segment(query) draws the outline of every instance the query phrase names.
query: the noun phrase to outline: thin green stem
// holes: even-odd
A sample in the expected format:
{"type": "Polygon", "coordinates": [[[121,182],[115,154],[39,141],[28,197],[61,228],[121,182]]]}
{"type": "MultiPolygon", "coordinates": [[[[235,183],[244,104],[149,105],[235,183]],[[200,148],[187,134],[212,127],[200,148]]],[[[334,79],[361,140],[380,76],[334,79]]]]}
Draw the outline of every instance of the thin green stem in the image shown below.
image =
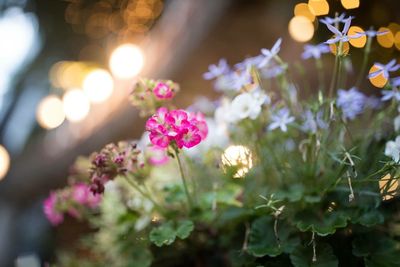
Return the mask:
{"type": "Polygon", "coordinates": [[[343,52],[343,42],[339,42],[338,50],[337,51],[338,56],[339,54],[338,68],[338,72],[336,86],[337,87],[336,89],[344,87],[343,86],[343,61],[344,57],[343,52]]]}
{"type": "Polygon", "coordinates": [[[316,67],[318,74],[319,89],[320,91],[324,91],[325,85],[325,79],[323,69],[323,63],[321,59],[319,58],[315,60],[316,67]]]}
{"type": "Polygon", "coordinates": [[[189,209],[192,210],[193,206],[193,202],[189,192],[187,184],[186,177],[184,173],[182,163],[179,156],[177,149],[174,149],[175,154],[179,168],[181,176],[181,178],[184,188],[185,193],[188,201],[189,209]]]}
{"type": "Polygon", "coordinates": [[[131,186],[137,191],[144,197],[153,203],[154,207],[161,212],[163,212],[166,210],[152,198],[151,195],[141,189],[140,186],[131,179],[129,175],[129,178],[128,175],[123,175],[122,177],[126,180],[129,185],[131,186]]]}
{"type": "Polygon", "coordinates": [[[362,82],[363,78],[365,74],[366,69],[368,62],[369,56],[371,49],[372,39],[373,38],[368,36],[367,43],[365,47],[364,52],[363,60],[361,70],[360,70],[358,78],[357,77],[356,87],[359,88],[362,82]]]}
{"type": "Polygon", "coordinates": [[[331,98],[333,94],[333,92],[335,85],[337,74],[338,69],[338,65],[339,57],[337,52],[335,56],[334,70],[330,84],[329,91],[329,95],[328,93],[329,98],[331,98]]]}

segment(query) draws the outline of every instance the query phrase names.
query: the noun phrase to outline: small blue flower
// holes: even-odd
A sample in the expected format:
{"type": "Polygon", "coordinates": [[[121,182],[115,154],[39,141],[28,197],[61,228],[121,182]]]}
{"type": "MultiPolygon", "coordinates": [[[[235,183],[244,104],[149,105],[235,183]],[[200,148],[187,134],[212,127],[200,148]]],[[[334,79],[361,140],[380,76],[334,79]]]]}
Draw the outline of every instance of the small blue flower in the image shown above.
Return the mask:
{"type": "Polygon", "coordinates": [[[379,69],[373,72],[368,75],[368,78],[374,78],[379,75],[381,74],[387,79],[389,79],[389,72],[393,72],[398,70],[399,68],[400,70],[400,65],[398,64],[396,64],[396,59],[393,59],[390,61],[385,65],[386,64],[377,63],[373,64],[379,69]]]}
{"type": "Polygon", "coordinates": [[[209,71],[203,74],[203,78],[206,80],[210,80],[218,77],[222,75],[226,74],[230,72],[230,68],[228,64],[227,63],[226,59],[220,59],[217,65],[215,64],[210,65],[209,67],[209,71]]]}
{"type": "Polygon", "coordinates": [[[241,71],[243,72],[234,72],[229,75],[230,77],[230,84],[232,88],[238,91],[248,84],[252,83],[252,78],[250,74],[246,71],[241,71]]]}
{"type": "Polygon", "coordinates": [[[312,45],[306,44],[304,47],[304,51],[302,54],[302,58],[304,59],[308,59],[312,57],[316,59],[318,59],[320,58],[322,54],[330,52],[330,49],[328,45],[324,44],[312,45]]]}
{"type": "Polygon", "coordinates": [[[264,56],[262,55],[258,55],[258,56],[247,58],[241,62],[235,64],[235,68],[239,70],[246,70],[252,67],[255,67],[259,65],[264,58],[264,56]]]}
{"type": "Polygon", "coordinates": [[[389,72],[394,72],[400,69],[400,64],[395,64],[397,63],[396,59],[393,59],[385,65],[385,64],[378,63],[374,63],[374,67],[375,65],[378,69],[378,70],[373,72],[368,75],[368,78],[372,78],[376,77],[381,74],[387,79],[389,78],[389,72]]]}
{"type": "Polygon", "coordinates": [[[318,129],[327,129],[329,124],[325,122],[322,117],[323,117],[323,112],[321,111],[317,112],[317,114],[315,114],[310,110],[306,110],[306,111],[303,116],[304,121],[301,127],[301,129],[305,132],[316,133],[318,129]]]}
{"type": "Polygon", "coordinates": [[[338,97],[336,102],[337,106],[341,109],[343,113],[343,117],[347,119],[353,120],[355,117],[363,112],[365,107],[367,98],[364,94],[359,91],[354,87],[348,90],[341,90],[343,89],[338,90],[338,97]]]}
{"type": "Polygon", "coordinates": [[[373,37],[383,35],[388,33],[388,31],[380,31],[382,32],[372,30],[368,30],[364,32],[356,32],[361,35],[365,35],[372,38],[373,37]]]}
{"type": "Polygon", "coordinates": [[[333,44],[339,42],[348,42],[350,38],[351,39],[359,38],[362,35],[358,33],[354,34],[356,35],[348,36],[347,34],[351,24],[352,17],[350,17],[345,20],[343,29],[340,31],[335,27],[332,25],[328,23],[325,23],[325,24],[331,32],[335,35],[333,39],[330,39],[324,43],[330,44],[333,44]]]}
{"type": "Polygon", "coordinates": [[[344,13],[342,13],[342,14],[338,16],[333,18],[327,17],[324,18],[319,21],[325,24],[330,24],[332,25],[338,23],[345,23],[347,18],[345,18],[346,14],[344,13]]]}
{"type": "Polygon", "coordinates": [[[381,92],[383,96],[381,98],[382,101],[388,101],[392,99],[395,99],[396,101],[400,101],[400,93],[397,89],[393,88],[392,90],[382,90],[381,92]]]}
{"type": "Polygon", "coordinates": [[[273,58],[279,53],[281,44],[282,42],[282,38],[279,38],[270,50],[263,48],[261,51],[263,57],[262,61],[258,64],[258,68],[262,68],[266,66],[272,58],[273,58]]]}
{"type": "Polygon", "coordinates": [[[271,115],[271,121],[272,121],[268,127],[268,130],[273,130],[279,128],[282,130],[280,131],[286,132],[287,130],[287,125],[293,122],[294,122],[295,118],[292,116],[290,116],[290,112],[287,108],[283,108],[279,110],[276,113],[271,115]]]}
{"type": "Polygon", "coordinates": [[[400,77],[396,77],[392,79],[391,82],[392,87],[399,87],[400,85],[400,77]]]}
{"type": "Polygon", "coordinates": [[[265,79],[268,79],[276,77],[283,73],[285,70],[286,69],[279,65],[275,65],[277,66],[273,66],[266,68],[261,69],[261,77],[265,79]]]}

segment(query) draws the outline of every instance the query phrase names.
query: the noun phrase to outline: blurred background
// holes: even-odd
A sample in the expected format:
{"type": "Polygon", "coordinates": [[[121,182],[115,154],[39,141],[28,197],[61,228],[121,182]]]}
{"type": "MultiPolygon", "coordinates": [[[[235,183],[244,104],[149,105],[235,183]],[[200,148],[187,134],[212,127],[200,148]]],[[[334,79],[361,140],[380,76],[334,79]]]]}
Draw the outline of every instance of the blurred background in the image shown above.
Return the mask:
{"type": "MultiPolygon", "coordinates": [[[[256,56],[263,47],[270,48],[279,37],[283,38],[282,57],[292,63],[298,62],[305,42],[319,43],[331,37],[318,21],[321,16],[345,12],[356,17],[353,24],[366,30],[372,25],[376,29],[387,30],[387,34],[380,36],[374,50],[384,60],[400,56],[400,1],[393,0],[201,0],[0,0],[0,266],[39,266],[54,259],[54,247],[68,247],[86,228],[85,224],[69,219],[60,227],[53,229],[42,214],[42,201],[50,190],[65,185],[69,167],[78,155],[87,155],[108,143],[126,138],[140,138],[144,124],[134,108],[130,107],[127,98],[138,76],[171,79],[179,83],[182,89],[176,100],[178,106],[185,107],[201,96],[218,98],[210,83],[201,79],[208,66],[223,57],[232,65],[248,56],[256,56]]],[[[359,40],[351,44],[349,52],[360,58],[365,41],[359,40]]],[[[367,80],[362,84],[368,91],[371,86],[367,80]]],[[[312,63],[305,63],[314,72],[312,63]]],[[[309,77],[311,86],[315,77],[309,77]]]]}

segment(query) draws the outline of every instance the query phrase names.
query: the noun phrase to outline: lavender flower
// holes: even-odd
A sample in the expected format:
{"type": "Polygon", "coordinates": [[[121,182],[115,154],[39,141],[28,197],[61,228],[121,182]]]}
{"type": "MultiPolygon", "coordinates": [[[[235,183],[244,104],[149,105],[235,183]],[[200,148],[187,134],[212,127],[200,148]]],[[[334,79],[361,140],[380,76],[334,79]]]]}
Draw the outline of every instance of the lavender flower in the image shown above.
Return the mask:
{"type": "Polygon", "coordinates": [[[381,91],[383,96],[381,98],[382,101],[388,101],[392,99],[395,99],[396,101],[400,101],[400,93],[397,89],[393,88],[392,90],[383,90],[381,91]]]}
{"type": "Polygon", "coordinates": [[[252,82],[252,78],[250,74],[246,71],[241,71],[243,72],[233,72],[230,76],[230,86],[237,91],[241,89],[252,82]]]}
{"type": "Polygon", "coordinates": [[[392,79],[391,82],[392,87],[399,87],[400,85],[400,77],[396,77],[392,79]]]}
{"type": "Polygon", "coordinates": [[[364,32],[356,32],[361,35],[365,35],[371,38],[375,37],[376,36],[384,35],[385,34],[389,32],[387,31],[382,31],[380,32],[372,30],[368,30],[364,32]]]}
{"type": "Polygon", "coordinates": [[[376,77],[382,74],[387,80],[389,77],[389,72],[394,72],[400,69],[400,64],[395,64],[397,63],[396,59],[393,59],[385,65],[386,64],[377,63],[373,64],[378,68],[378,70],[373,72],[368,75],[368,78],[372,78],[376,77]]]}
{"type": "Polygon", "coordinates": [[[207,80],[210,80],[218,77],[225,74],[229,73],[230,70],[229,65],[228,65],[226,60],[224,59],[220,59],[217,66],[216,64],[209,65],[209,71],[203,74],[203,78],[207,80]]]}
{"type": "Polygon", "coordinates": [[[336,103],[338,107],[342,109],[343,115],[344,118],[352,120],[358,115],[362,113],[365,107],[366,101],[367,99],[365,95],[357,90],[355,87],[354,87],[349,90],[341,90],[343,89],[338,90],[338,97],[336,103]]]}
{"type": "Polygon", "coordinates": [[[333,18],[327,17],[324,18],[319,21],[325,24],[329,24],[333,25],[331,24],[341,23],[345,23],[347,18],[345,18],[346,14],[344,13],[342,13],[342,14],[338,16],[333,18]]]}
{"type": "Polygon", "coordinates": [[[251,57],[247,58],[241,62],[235,64],[235,68],[239,70],[246,70],[254,66],[258,66],[264,58],[264,56],[262,55],[257,55],[259,56],[251,57]]]}
{"type": "Polygon", "coordinates": [[[261,52],[264,57],[263,60],[259,63],[258,68],[262,68],[266,66],[272,58],[273,58],[279,53],[281,44],[282,42],[282,38],[279,38],[270,50],[266,49],[265,48],[261,49],[261,52]]]}
{"type": "Polygon", "coordinates": [[[268,127],[268,130],[273,130],[279,128],[282,130],[280,131],[286,132],[287,130],[287,125],[293,122],[296,119],[292,116],[290,116],[290,112],[287,108],[283,108],[279,110],[276,113],[271,115],[271,123],[268,127]]]}
{"type": "Polygon", "coordinates": [[[268,79],[276,77],[283,73],[285,70],[285,68],[279,65],[275,66],[272,66],[267,68],[263,68],[261,71],[261,77],[265,79],[268,79]]]}
{"type": "Polygon", "coordinates": [[[386,143],[385,152],[384,152],[386,156],[390,156],[395,162],[399,162],[400,158],[400,136],[397,136],[395,140],[393,141],[389,141],[386,143]]]}
{"type": "Polygon", "coordinates": [[[324,44],[312,45],[306,44],[304,47],[304,51],[302,54],[302,58],[304,59],[308,59],[312,57],[316,59],[318,59],[320,58],[322,54],[327,53],[331,50],[330,49],[328,45],[324,44]]]}
{"type": "Polygon", "coordinates": [[[335,37],[332,39],[330,39],[324,43],[330,44],[333,44],[339,42],[346,42],[350,40],[348,39],[352,39],[359,38],[361,35],[357,33],[355,35],[349,36],[347,34],[351,24],[351,21],[352,17],[348,17],[344,22],[344,26],[341,32],[335,27],[330,24],[326,23],[325,24],[332,33],[334,33],[335,37]]]}
{"type": "Polygon", "coordinates": [[[328,128],[328,124],[323,120],[323,112],[319,111],[315,114],[310,110],[306,110],[306,111],[303,116],[304,120],[304,121],[301,127],[301,130],[305,132],[316,133],[318,129],[326,129],[328,128]]]}

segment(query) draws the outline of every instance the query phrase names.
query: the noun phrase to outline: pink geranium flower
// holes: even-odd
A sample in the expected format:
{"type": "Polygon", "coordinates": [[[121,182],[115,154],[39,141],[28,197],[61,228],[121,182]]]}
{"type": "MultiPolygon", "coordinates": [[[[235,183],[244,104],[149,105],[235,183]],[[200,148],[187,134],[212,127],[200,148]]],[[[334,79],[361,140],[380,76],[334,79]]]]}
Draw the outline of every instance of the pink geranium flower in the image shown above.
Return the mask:
{"type": "Polygon", "coordinates": [[[189,148],[198,144],[205,139],[208,133],[208,128],[203,114],[199,113],[188,113],[183,110],[175,110],[169,111],[165,108],[160,108],[146,123],[146,129],[150,132],[149,136],[152,144],[158,147],[165,148],[169,146],[174,141],[179,148],[185,147],[189,148]]]}
{"type": "Polygon", "coordinates": [[[158,166],[163,165],[167,163],[169,159],[166,152],[166,149],[161,147],[155,146],[154,145],[149,148],[150,155],[149,162],[153,165],[158,166]]]}
{"type": "Polygon", "coordinates": [[[72,189],[72,199],[81,205],[87,206],[90,208],[96,208],[101,200],[101,196],[98,194],[93,194],[90,189],[90,186],[86,184],[80,183],[79,184],[75,184],[72,189]]]}
{"type": "Polygon", "coordinates": [[[52,192],[51,192],[48,198],[44,201],[43,208],[44,213],[52,225],[57,225],[63,222],[64,218],[64,214],[58,211],[57,210],[57,206],[56,208],[57,202],[57,197],[56,193],[52,192]]]}
{"type": "Polygon", "coordinates": [[[156,96],[157,98],[162,99],[170,99],[173,97],[174,93],[171,87],[165,83],[161,82],[160,82],[154,87],[153,92],[156,96]]]}

